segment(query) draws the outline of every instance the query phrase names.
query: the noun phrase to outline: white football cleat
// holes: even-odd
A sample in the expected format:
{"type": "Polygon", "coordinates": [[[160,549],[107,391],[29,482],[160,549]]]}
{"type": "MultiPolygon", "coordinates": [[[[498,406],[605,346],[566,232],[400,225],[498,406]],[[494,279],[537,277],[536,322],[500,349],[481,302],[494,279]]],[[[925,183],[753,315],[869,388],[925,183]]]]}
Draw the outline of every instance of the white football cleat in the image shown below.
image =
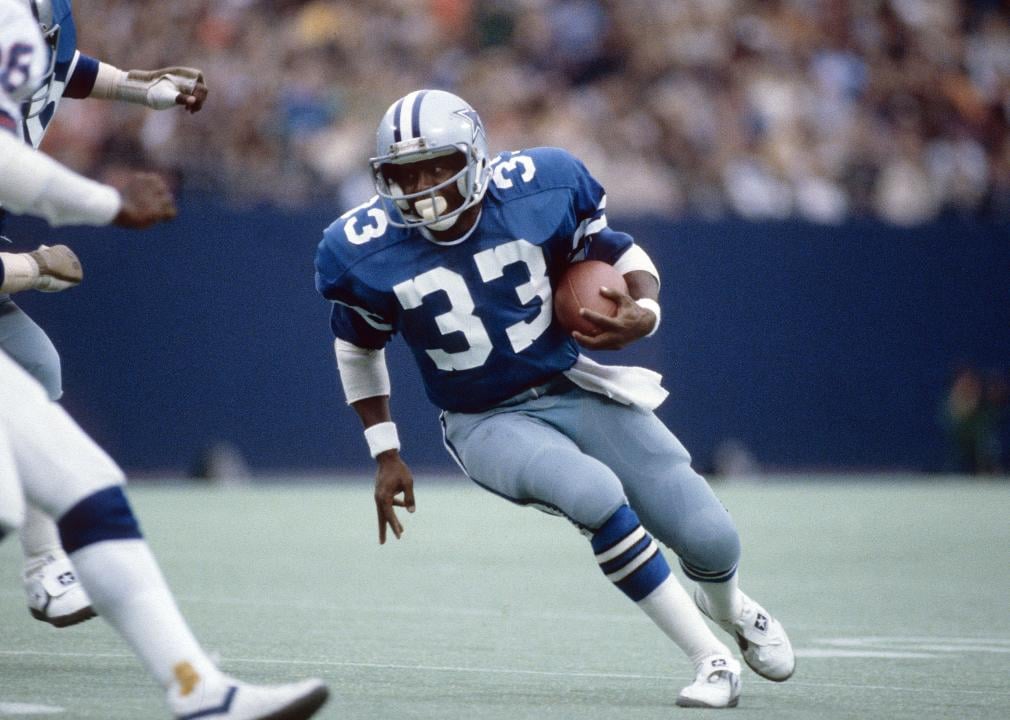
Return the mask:
{"type": "Polygon", "coordinates": [[[789,639],[781,623],[769,614],[765,609],[742,592],[742,610],[738,620],[725,622],[713,617],[707,609],[705,595],[697,587],[694,592],[694,601],[701,612],[715,622],[735,638],[746,664],[757,674],[772,681],[783,682],[791,677],[795,669],[795,656],[789,639]]]}
{"type": "Polygon", "coordinates": [[[24,577],[24,584],[30,613],[37,619],[59,628],[65,627],[86,621],[96,615],[91,605],[91,600],[77,578],[75,570],[65,552],[47,554],[40,565],[35,565],[24,577]]]}
{"type": "Polygon", "coordinates": [[[286,720],[307,720],[326,702],[329,692],[327,687],[322,681],[315,679],[280,685],[255,685],[244,683],[220,674],[212,679],[203,679],[191,673],[194,684],[175,682],[168,692],[168,703],[176,720],[286,720]]]}
{"type": "Polygon", "coordinates": [[[713,655],[702,660],[697,669],[695,682],[680,691],[675,704],[680,707],[721,708],[736,707],[741,693],[740,663],[729,655],[713,655]]]}

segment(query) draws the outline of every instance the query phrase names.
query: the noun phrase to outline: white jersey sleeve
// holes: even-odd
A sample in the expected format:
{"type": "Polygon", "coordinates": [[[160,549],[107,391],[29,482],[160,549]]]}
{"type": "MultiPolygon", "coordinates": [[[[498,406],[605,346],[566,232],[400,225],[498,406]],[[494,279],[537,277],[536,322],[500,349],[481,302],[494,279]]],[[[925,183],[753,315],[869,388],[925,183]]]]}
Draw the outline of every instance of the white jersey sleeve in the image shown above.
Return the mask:
{"type": "Polygon", "coordinates": [[[107,225],[113,221],[121,208],[121,197],[116,189],[81,176],[40,152],[28,146],[11,133],[0,133],[0,205],[15,213],[33,215],[45,218],[52,226],[69,225],[107,225]]]}
{"type": "Polygon", "coordinates": [[[54,226],[75,224],[104,225],[112,222],[121,207],[121,198],[116,190],[81,176],[28,146],[19,138],[23,122],[20,106],[38,86],[47,66],[48,56],[37,22],[25,6],[10,0],[0,0],[0,204],[12,212],[41,216],[54,226]]]}

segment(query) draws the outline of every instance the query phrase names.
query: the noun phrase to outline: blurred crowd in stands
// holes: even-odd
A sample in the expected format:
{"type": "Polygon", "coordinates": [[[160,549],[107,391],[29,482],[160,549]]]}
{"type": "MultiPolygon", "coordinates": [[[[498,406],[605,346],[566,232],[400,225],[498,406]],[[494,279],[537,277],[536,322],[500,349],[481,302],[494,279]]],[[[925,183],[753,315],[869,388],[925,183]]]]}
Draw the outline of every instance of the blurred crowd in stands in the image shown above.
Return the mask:
{"type": "Polygon", "coordinates": [[[485,119],[493,152],[535,145],[560,145],[579,155],[607,188],[614,213],[645,212],[671,217],[804,218],[827,224],[867,214],[909,226],[946,214],[1010,218],[1010,0],[311,0],[91,0],[75,3],[80,49],[126,69],[185,64],[203,68],[212,93],[204,112],[194,116],[127,109],[96,102],[66,102],[45,149],[96,177],[129,166],[158,167],[177,174],[189,188],[219,192],[239,203],[297,206],[322,200],[348,208],[372,195],[365,161],[374,151],[374,129],[387,105],[419,86],[447,88],[469,100],[485,119]]]}

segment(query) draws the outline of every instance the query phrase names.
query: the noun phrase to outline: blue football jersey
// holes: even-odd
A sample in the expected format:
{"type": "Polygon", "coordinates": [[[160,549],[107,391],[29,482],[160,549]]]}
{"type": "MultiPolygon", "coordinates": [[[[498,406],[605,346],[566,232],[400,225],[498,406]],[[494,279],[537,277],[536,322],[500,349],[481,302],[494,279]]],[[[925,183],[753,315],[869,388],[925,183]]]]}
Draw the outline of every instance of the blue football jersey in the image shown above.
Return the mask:
{"type": "Polygon", "coordinates": [[[428,397],[438,408],[468,413],[486,409],[573,366],[579,352],[575,341],[554,321],[552,297],[557,281],[569,264],[589,258],[613,263],[634,244],[630,236],[607,228],[604,190],[575,156],[554,147],[502,153],[491,162],[492,174],[476,228],[465,240],[454,245],[431,242],[417,229],[393,227],[387,220],[390,210],[378,196],[344,214],[326,229],[316,255],[316,287],[333,305],[330,324],[336,336],[362,348],[382,348],[396,332],[402,334],[420,367],[428,397]]]}

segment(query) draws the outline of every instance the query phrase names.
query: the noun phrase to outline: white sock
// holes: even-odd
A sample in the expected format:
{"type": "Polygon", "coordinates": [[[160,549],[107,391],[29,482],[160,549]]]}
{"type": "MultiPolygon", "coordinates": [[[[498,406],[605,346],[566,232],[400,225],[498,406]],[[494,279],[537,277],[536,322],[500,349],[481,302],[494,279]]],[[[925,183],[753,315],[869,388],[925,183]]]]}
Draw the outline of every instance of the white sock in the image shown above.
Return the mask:
{"type": "Polygon", "coordinates": [[[62,556],[63,551],[57,526],[50,516],[28,503],[25,508],[24,522],[19,532],[19,538],[23,549],[25,574],[29,575],[46,563],[48,555],[62,556]]]}
{"type": "Polygon", "coordinates": [[[728,581],[716,583],[704,582],[697,582],[698,588],[705,594],[706,606],[711,616],[717,621],[730,622],[737,620],[743,611],[743,595],[738,586],[738,574],[734,574],[728,581]]]}
{"type": "Polygon", "coordinates": [[[180,613],[148,546],[143,540],[111,540],[91,544],[71,554],[71,559],[97,613],[114,627],[129,643],[149,672],[167,690],[176,679],[181,683],[190,682],[194,676],[208,678],[220,673],[200,647],[180,613]]]}
{"type": "Polygon", "coordinates": [[[716,638],[691,599],[672,573],[668,578],[646,597],[637,603],[648,616],[677,644],[696,666],[706,657],[715,654],[731,655],[729,649],[716,638]]]}

